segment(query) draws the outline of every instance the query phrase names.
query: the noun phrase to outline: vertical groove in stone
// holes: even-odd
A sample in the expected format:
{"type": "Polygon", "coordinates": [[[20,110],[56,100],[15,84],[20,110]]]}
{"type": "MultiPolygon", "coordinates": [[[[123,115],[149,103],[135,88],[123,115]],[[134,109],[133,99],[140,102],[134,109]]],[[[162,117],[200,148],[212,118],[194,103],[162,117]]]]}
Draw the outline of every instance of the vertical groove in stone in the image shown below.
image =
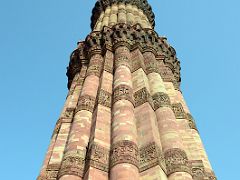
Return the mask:
{"type": "Polygon", "coordinates": [[[156,178],[157,179],[167,180],[165,163],[163,155],[157,123],[156,116],[153,108],[153,102],[152,98],[150,94],[150,89],[148,79],[144,70],[142,69],[146,69],[144,63],[144,57],[139,49],[135,49],[132,53],[133,71],[132,75],[133,79],[133,87],[135,106],[135,114],[138,134],[139,156],[139,163],[140,163],[139,167],[140,175],[141,179],[147,179],[150,175],[152,179],[156,178]]]}
{"type": "Polygon", "coordinates": [[[159,65],[153,53],[149,51],[143,53],[144,58],[149,81],[150,83],[150,88],[154,103],[155,111],[157,118],[160,136],[161,141],[166,164],[167,174],[169,179],[174,179],[178,177],[180,173],[183,178],[188,179],[193,179],[190,173],[190,169],[188,165],[188,159],[186,154],[184,148],[181,138],[178,133],[177,124],[175,116],[171,108],[170,99],[167,94],[165,86],[159,73],[159,65]]]}
{"type": "MultiPolygon", "coordinates": [[[[86,159],[85,174],[84,179],[93,179],[97,177],[102,180],[108,180],[109,164],[110,145],[111,119],[112,94],[113,75],[112,74],[104,70],[100,79],[100,85],[98,90],[97,103],[93,116],[93,121],[91,130],[90,139],[88,147],[86,159]]],[[[109,62],[109,61],[113,61],[113,53],[107,50],[104,59],[104,63],[103,67],[108,66],[108,70],[113,68],[109,62]]]]}
{"type": "Polygon", "coordinates": [[[111,155],[110,164],[110,180],[118,180],[123,179],[130,176],[132,180],[139,180],[138,165],[138,157],[137,134],[134,113],[133,96],[131,68],[131,64],[129,64],[131,61],[130,50],[125,46],[120,46],[115,49],[115,59],[114,70],[115,68],[113,87],[114,94],[113,98],[112,121],[111,155]]]}
{"type": "Polygon", "coordinates": [[[60,180],[64,180],[69,178],[69,176],[78,179],[82,179],[84,173],[86,150],[89,142],[90,132],[92,121],[92,114],[94,110],[97,95],[99,84],[99,77],[102,71],[102,65],[103,59],[101,55],[97,53],[98,54],[93,54],[90,58],[89,65],[87,71],[86,77],[84,81],[78,103],[78,106],[75,112],[71,129],[69,136],[68,142],[66,147],[65,152],[60,171],[58,175],[60,180]]]}
{"type": "Polygon", "coordinates": [[[101,14],[94,28],[94,31],[98,31],[102,30],[104,26],[109,26],[111,27],[119,23],[125,23],[129,25],[134,25],[138,23],[139,24],[144,28],[152,28],[152,27],[149,21],[143,11],[139,9],[134,5],[121,3],[115,3],[108,7],[107,7],[105,11],[101,13],[101,14]]]}

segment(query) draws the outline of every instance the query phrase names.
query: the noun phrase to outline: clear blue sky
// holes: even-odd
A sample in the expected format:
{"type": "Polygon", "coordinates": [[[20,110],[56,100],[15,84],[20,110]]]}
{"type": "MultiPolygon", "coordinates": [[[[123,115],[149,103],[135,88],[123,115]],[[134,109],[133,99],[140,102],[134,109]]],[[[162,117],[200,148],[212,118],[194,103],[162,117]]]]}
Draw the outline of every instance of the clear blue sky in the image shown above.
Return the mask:
{"type": "MultiPolygon", "coordinates": [[[[73,0],[69,1],[49,0],[34,1],[30,0],[0,0],[0,79],[1,85],[0,92],[1,146],[0,151],[1,159],[0,168],[0,180],[34,180],[38,174],[55,124],[62,108],[67,92],[67,79],[65,75],[69,60],[69,56],[76,46],[77,41],[84,39],[90,31],[90,14],[95,0],[73,0]]],[[[171,44],[176,50],[182,66],[182,88],[187,102],[196,121],[210,160],[219,180],[235,180],[239,179],[238,175],[240,158],[240,140],[239,96],[240,82],[239,78],[240,66],[239,54],[240,30],[240,0],[148,0],[152,5],[156,15],[156,29],[159,34],[166,36],[171,44]]]]}

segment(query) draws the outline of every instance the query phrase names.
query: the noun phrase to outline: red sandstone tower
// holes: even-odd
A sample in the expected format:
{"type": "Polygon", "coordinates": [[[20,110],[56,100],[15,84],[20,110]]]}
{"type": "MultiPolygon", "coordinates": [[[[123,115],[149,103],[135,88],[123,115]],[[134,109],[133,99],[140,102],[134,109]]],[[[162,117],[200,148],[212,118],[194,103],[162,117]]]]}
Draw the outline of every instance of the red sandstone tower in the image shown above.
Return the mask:
{"type": "Polygon", "coordinates": [[[216,180],[200,138],[198,131],[180,90],[180,63],[176,57],[176,52],[167,42],[165,38],[159,36],[154,30],[154,15],[150,6],[146,0],[99,0],[94,7],[91,26],[93,31],[88,35],[84,41],[78,43],[77,49],[72,53],[67,73],[69,92],[62,112],[54,130],[48,150],[38,180],[216,180]]]}

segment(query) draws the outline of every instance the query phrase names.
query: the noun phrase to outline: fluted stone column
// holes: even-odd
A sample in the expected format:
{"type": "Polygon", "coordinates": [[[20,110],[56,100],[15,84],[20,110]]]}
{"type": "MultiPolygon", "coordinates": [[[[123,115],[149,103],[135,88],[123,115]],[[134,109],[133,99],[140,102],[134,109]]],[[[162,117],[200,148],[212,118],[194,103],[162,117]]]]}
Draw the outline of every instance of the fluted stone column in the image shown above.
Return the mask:
{"type": "Polygon", "coordinates": [[[139,180],[138,163],[138,156],[137,133],[135,121],[133,99],[133,91],[131,70],[130,57],[131,59],[129,47],[123,45],[119,46],[115,43],[115,62],[114,66],[115,70],[114,77],[113,88],[114,94],[113,99],[112,122],[112,145],[111,149],[110,170],[110,180],[128,180],[130,176],[132,180],[139,180]]]}
{"type": "Polygon", "coordinates": [[[177,124],[175,116],[171,107],[171,103],[165,87],[163,83],[162,79],[159,73],[158,65],[156,60],[155,55],[151,50],[146,50],[143,54],[145,59],[146,69],[148,77],[150,84],[150,88],[151,94],[153,98],[155,110],[157,118],[161,141],[166,163],[168,179],[172,180],[183,179],[187,179],[191,180],[192,178],[189,166],[188,165],[188,158],[183,145],[182,140],[178,133],[177,124]]]}
{"type": "Polygon", "coordinates": [[[56,178],[60,167],[64,150],[68,136],[73,116],[74,111],[76,107],[76,103],[80,93],[80,88],[82,80],[85,77],[86,67],[82,67],[81,72],[76,74],[71,85],[65,104],[63,110],[54,130],[50,144],[44,161],[42,169],[38,178],[39,180],[44,179],[42,180],[49,179],[53,178],[52,179],[56,178]]]}
{"type": "Polygon", "coordinates": [[[102,74],[100,82],[100,86],[98,94],[96,109],[95,109],[93,117],[93,121],[90,140],[88,147],[88,151],[86,159],[86,168],[85,166],[86,173],[84,179],[94,179],[97,177],[98,180],[108,180],[109,174],[108,176],[109,168],[109,159],[111,140],[111,118],[112,96],[112,89],[113,77],[112,72],[113,66],[112,68],[113,62],[113,54],[111,51],[107,50],[104,57],[104,70],[102,74]]]}
{"type": "Polygon", "coordinates": [[[139,48],[132,50],[132,57],[131,59],[133,64],[132,71],[134,96],[135,106],[135,113],[138,135],[139,154],[139,158],[140,165],[139,170],[141,174],[140,179],[143,180],[153,179],[160,180],[167,180],[166,172],[166,168],[161,146],[160,137],[157,124],[156,116],[154,111],[154,107],[152,98],[150,94],[150,89],[148,79],[146,73],[145,74],[146,68],[144,62],[144,58],[139,48]]]}
{"type": "MultiPolygon", "coordinates": [[[[101,54],[102,53],[95,49],[89,52],[90,57],[89,64],[86,77],[83,86],[76,111],[74,117],[70,133],[63,160],[59,174],[59,180],[72,179],[81,180],[83,176],[84,172],[86,151],[86,147],[88,146],[90,134],[90,131],[92,123],[92,116],[94,108],[96,101],[97,94],[99,86],[99,78],[102,71],[102,66],[103,58],[101,54]]],[[[89,41],[91,41],[93,37],[89,36],[89,41]]],[[[92,46],[94,44],[89,44],[92,46]]]]}

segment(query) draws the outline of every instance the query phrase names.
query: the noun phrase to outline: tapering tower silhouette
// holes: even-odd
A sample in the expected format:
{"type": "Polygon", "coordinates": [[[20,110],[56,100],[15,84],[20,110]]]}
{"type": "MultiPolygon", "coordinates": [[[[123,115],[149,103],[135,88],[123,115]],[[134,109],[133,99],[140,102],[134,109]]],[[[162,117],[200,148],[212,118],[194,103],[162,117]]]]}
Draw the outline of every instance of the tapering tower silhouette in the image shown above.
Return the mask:
{"type": "Polygon", "coordinates": [[[167,42],[166,38],[159,36],[154,30],[155,21],[152,9],[147,0],[98,0],[92,12],[91,25],[92,31],[84,41],[79,42],[77,47],[71,55],[69,66],[67,71],[69,92],[62,112],[54,130],[48,150],[38,180],[145,180],[212,180],[216,179],[205,151],[196,126],[180,90],[180,63],[176,56],[175,50],[167,42]]]}

